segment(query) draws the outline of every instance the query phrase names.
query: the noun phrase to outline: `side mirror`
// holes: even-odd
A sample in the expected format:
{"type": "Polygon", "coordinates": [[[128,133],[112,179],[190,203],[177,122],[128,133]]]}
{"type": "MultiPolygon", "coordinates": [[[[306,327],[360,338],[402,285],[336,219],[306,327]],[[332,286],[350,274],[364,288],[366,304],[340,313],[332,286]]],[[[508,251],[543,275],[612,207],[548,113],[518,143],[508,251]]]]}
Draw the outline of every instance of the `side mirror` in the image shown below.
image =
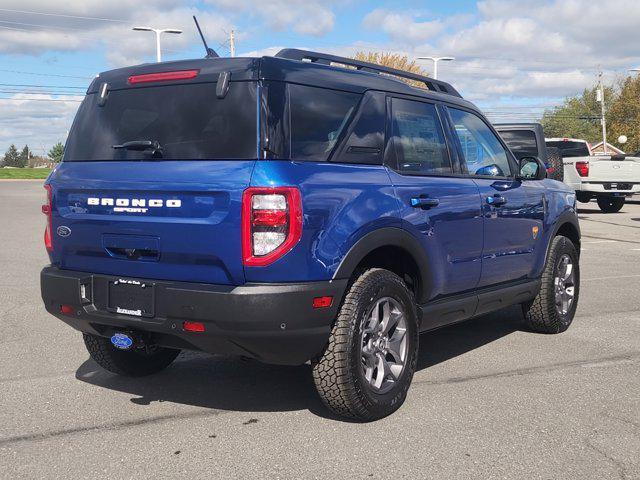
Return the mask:
{"type": "Polygon", "coordinates": [[[536,157],[524,157],[519,160],[519,165],[520,169],[518,179],[523,180],[541,180],[546,178],[547,176],[546,166],[536,157]]]}

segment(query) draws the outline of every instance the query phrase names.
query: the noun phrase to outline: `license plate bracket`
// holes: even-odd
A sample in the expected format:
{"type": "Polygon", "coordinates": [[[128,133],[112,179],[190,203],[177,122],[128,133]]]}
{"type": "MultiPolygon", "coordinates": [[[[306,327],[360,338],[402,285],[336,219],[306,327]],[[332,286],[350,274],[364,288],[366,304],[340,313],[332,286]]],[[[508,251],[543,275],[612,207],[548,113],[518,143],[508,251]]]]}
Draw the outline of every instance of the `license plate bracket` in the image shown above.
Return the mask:
{"type": "Polygon", "coordinates": [[[108,282],[108,293],[107,310],[114,313],[140,317],[152,318],[154,316],[155,296],[155,284],[138,280],[122,279],[117,279],[108,282]]]}

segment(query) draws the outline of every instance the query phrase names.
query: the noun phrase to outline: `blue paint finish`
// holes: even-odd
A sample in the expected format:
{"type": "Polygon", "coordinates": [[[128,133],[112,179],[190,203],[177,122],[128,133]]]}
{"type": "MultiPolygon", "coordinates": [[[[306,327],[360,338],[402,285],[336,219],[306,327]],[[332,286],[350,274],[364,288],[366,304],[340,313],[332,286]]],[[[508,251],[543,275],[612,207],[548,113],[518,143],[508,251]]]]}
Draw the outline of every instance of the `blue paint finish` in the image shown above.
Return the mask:
{"type": "Polygon", "coordinates": [[[474,289],[479,282],[481,271],[481,259],[483,244],[483,220],[481,215],[480,194],[477,186],[471,179],[454,177],[403,176],[390,169],[389,174],[394,186],[403,227],[412,233],[420,241],[430,260],[430,274],[432,287],[431,298],[453,294],[474,289]],[[414,198],[424,197],[438,200],[438,205],[432,208],[424,209],[414,207],[414,198]]]}
{"type": "Polygon", "coordinates": [[[397,214],[397,205],[386,169],[382,166],[366,165],[353,165],[319,162],[257,161],[252,179],[252,186],[298,186],[302,194],[304,221],[302,239],[291,251],[268,267],[245,267],[246,280],[250,282],[276,282],[324,280],[332,277],[344,256],[357,241],[369,232],[385,226],[401,226],[397,214]]]}
{"type": "Polygon", "coordinates": [[[240,210],[242,194],[249,183],[255,160],[247,161],[192,161],[126,162],[63,162],[49,180],[53,191],[53,230],[63,224],[72,230],[73,234],[65,238],[54,236],[54,253],[51,257],[52,263],[65,269],[143,278],[224,284],[244,284],[240,242],[240,210]],[[115,199],[119,198],[153,200],[181,199],[181,208],[153,207],[145,213],[113,213],[113,207],[86,205],[89,197],[115,199]],[[105,243],[111,240],[113,235],[119,235],[123,248],[132,246],[130,239],[151,237],[155,239],[152,244],[141,243],[138,248],[158,244],[159,256],[155,261],[135,261],[115,256],[105,243]]]}
{"type": "Polygon", "coordinates": [[[482,274],[478,286],[483,287],[514,280],[531,277],[536,251],[541,242],[540,232],[544,227],[544,205],[545,189],[541,182],[476,178],[473,180],[478,186],[482,199],[482,211],[484,222],[484,247],[482,257],[482,274]],[[533,232],[536,227],[538,233],[533,232]]]}

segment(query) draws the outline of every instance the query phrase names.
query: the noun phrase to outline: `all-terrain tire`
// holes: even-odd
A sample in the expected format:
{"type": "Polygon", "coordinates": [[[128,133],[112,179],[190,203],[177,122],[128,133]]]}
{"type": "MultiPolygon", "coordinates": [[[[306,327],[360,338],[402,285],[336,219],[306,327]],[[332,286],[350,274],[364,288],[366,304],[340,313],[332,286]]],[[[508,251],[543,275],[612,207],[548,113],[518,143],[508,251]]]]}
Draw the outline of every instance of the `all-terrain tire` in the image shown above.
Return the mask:
{"type": "Polygon", "coordinates": [[[535,299],[522,305],[526,324],[534,331],[541,333],[555,334],[563,332],[568,329],[573,320],[579,299],[580,281],[579,257],[573,242],[566,237],[559,235],[552,239],[541,281],[541,288],[535,299]],[[572,261],[574,274],[574,293],[572,305],[564,315],[556,308],[556,278],[560,262],[564,255],[568,255],[572,261]]]}
{"type": "Polygon", "coordinates": [[[562,182],[564,181],[564,169],[563,158],[560,149],[556,147],[547,147],[547,162],[552,169],[552,172],[549,176],[549,178],[562,182]]]}
{"type": "Polygon", "coordinates": [[[615,213],[621,210],[625,203],[625,197],[617,197],[599,196],[597,199],[597,203],[602,212],[607,213],[615,213]]]}
{"type": "Polygon", "coordinates": [[[161,347],[156,347],[150,351],[134,348],[130,350],[122,350],[118,349],[112,345],[109,339],[103,337],[87,334],[83,334],[84,343],[92,359],[103,368],[111,372],[119,375],[136,377],[149,375],[161,371],[171,364],[181,351],[179,350],[161,347]]]}
{"type": "Polygon", "coordinates": [[[317,390],[324,404],[332,411],[338,415],[361,421],[371,421],[387,416],[399,408],[405,400],[416,367],[418,348],[418,319],[414,297],[400,277],[388,270],[373,268],[365,271],[350,285],[331,332],[329,342],[323,354],[312,362],[313,379],[317,390]],[[389,391],[382,393],[377,393],[366,379],[362,362],[362,343],[363,328],[367,316],[377,301],[386,298],[391,298],[401,306],[406,319],[406,360],[402,372],[389,391]]]}

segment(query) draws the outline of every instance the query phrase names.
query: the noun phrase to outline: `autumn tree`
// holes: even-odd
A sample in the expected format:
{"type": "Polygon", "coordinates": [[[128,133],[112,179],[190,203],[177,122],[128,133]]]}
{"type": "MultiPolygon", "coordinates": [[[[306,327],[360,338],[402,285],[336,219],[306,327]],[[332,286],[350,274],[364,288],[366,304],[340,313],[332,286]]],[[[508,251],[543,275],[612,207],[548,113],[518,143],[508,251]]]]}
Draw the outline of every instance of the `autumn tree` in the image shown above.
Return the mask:
{"type": "MultiPolygon", "coordinates": [[[[373,52],[357,52],[353,58],[357,60],[376,64],[425,76],[429,75],[419,66],[415,60],[411,60],[405,55],[381,52],[373,52]]],[[[400,79],[414,86],[424,87],[423,83],[407,79],[400,79]]]]}
{"type": "Polygon", "coordinates": [[[607,115],[607,122],[609,142],[629,153],[640,151],[640,75],[626,78],[619,83],[619,92],[614,101],[609,104],[607,115]],[[628,139],[627,144],[618,144],[617,140],[620,135],[626,135],[628,139]]]}

